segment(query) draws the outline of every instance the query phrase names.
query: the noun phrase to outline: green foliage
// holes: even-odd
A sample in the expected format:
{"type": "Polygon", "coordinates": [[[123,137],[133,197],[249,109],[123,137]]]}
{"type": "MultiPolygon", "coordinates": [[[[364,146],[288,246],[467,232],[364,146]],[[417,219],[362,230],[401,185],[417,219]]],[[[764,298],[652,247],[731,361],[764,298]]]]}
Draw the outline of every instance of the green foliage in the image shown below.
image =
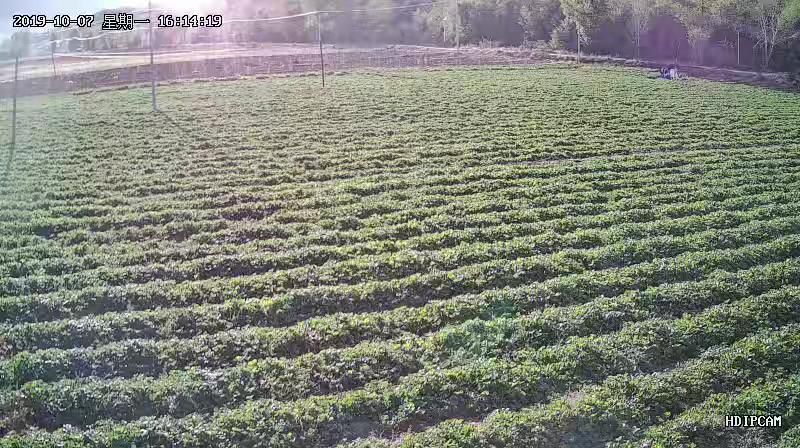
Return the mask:
{"type": "Polygon", "coordinates": [[[598,29],[601,22],[608,17],[610,10],[607,0],[561,0],[561,7],[566,20],[567,20],[575,26],[580,40],[588,43],[593,33],[598,29]]]}
{"type": "MultiPolygon", "coordinates": [[[[335,88],[321,95],[314,79],[293,78],[163,87],[162,106],[193,133],[191,139],[157,117],[137,112],[149,105],[136,89],[85,96],[49,96],[20,100],[32,128],[48,125],[49,134],[22,132],[26,146],[0,194],[0,447],[90,446],[305,447],[341,446],[550,446],[651,444],[710,446],[743,443],[742,435],[715,425],[708,408],[781,412],[794,424],[800,340],[800,181],[798,99],[790,94],[698,81],[664,84],[637,71],[603,67],[521,69],[507,69],[358,74],[334,77],[335,88]]],[[[791,442],[797,433],[784,429],[748,436],[752,446],[791,442]]]]}
{"type": "Polygon", "coordinates": [[[553,31],[563,18],[559,0],[528,0],[521,3],[519,22],[525,34],[526,41],[545,41],[550,39],[553,31]]]}
{"type": "MultiPolygon", "coordinates": [[[[324,42],[334,45],[383,45],[402,44],[425,45],[524,46],[528,48],[545,48],[549,42],[552,47],[576,50],[579,42],[585,51],[615,56],[653,58],[664,55],[657,49],[688,40],[693,49],[693,62],[701,62],[706,48],[722,53],[734,54],[730,48],[711,41],[712,36],[723,35],[732,30],[748,36],[746,48],[763,56],[761,65],[784,71],[797,68],[798,62],[790,56],[775,60],[777,55],[791,54],[800,37],[797,29],[800,7],[797,0],[451,0],[429,3],[416,0],[286,0],[263,2],[248,0],[225,0],[224,15],[227,19],[275,18],[324,11],[319,17],[315,14],[278,21],[236,23],[211,32],[163,29],[156,34],[155,42],[163,47],[210,40],[221,42],[317,43],[320,23],[324,42]],[[682,24],[665,38],[663,24],[674,19],[682,24]]],[[[144,32],[105,37],[101,39],[63,41],[54,49],[67,52],[117,49],[140,49],[147,39],[144,32]]],[[[129,11],[129,7],[95,11],[95,26],[81,30],[72,29],[50,32],[49,39],[99,36],[103,13],[129,11]]],[[[18,46],[8,39],[0,43],[0,50],[7,56],[37,52],[41,56],[45,48],[34,49],[28,32],[18,32],[18,46]]]]}

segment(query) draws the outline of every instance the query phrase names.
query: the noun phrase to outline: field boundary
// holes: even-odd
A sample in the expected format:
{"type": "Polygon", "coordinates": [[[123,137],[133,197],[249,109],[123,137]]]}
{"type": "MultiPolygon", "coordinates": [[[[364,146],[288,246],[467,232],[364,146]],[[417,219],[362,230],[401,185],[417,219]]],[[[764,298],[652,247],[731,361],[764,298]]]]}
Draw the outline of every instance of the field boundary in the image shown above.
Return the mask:
{"type": "MultiPolygon", "coordinates": [[[[401,46],[390,46],[385,48],[360,51],[346,50],[325,53],[325,73],[362,68],[427,68],[449,66],[467,66],[536,64],[548,60],[543,54],[534,51],[506,50],[458,50],[446,48],[401,46]]],[[[236,80],[242,77],[301,74],[320,72],[321,67],[318,54],[308,53],[261,56],[226,57],[194,61],[186,61],[155,64],[158,82],[201,79],[216,80],[236,80]]],[[[150,65],[136,65],[88,72],[72,73],[56,76],[27,78],[19,80],[19,96],[26,96],[52,93],[69,92],[107,87],[119,87],[147,83],[152,79],[150,65]]],[[[10,97],[12,93],[12,81],[0,82],[0,98],[10,97]]]]}
{"type": "MultiPolygon", "coordinates": [[[[463,48],[459,50],[451,48],[407,46],[388,46],[383,48],[361,49],[331,49],[325,55],[325,74],[364,68],[384,69],[407,68],[433,69],[443,67],[520,66],[576,62],[577,55],[566,52],[553,52],[512,48],[463,48]]],[[[275,75],[298,75],[320,72],[319,54],[299,53],[258,56],[220,57],[202,60],[156,63],[155,68],[159,83],[170,83],[174,81],[229,80],[269,77],[275,75]]],[[[149,65],[135,65],[93,71],[68,73],[57,76],[25,78],[19,81],[19,96],[27,96],[54,93],[87,91],[106,88],[125,88],[151,82],[151,69],[149,65]]],[[[689,76],[716,81],[739,83],[788,91],[797,90],[786,73],[761,73],[713,67],[682,65],[681,72],[689,76]]],[[[584,63],[658,69],[668,62],[625,59],[605,56],[583,55],[580,60],[584,63]]],[[[0,82],[0,99],[12,96],[12,81],[0,82]]]]}

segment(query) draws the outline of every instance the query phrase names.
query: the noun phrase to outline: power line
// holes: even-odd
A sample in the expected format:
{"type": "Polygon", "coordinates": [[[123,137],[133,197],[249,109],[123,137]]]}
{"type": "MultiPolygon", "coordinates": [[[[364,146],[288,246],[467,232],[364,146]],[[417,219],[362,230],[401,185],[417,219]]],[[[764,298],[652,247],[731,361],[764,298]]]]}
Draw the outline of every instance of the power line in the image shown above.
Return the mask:
{"type": "Polygon", "coordinates": [[[138,27],[133,29],[125,30],[111,31],[94,36],[88,37],[80,37],[78,36],[62,39],[47,41],[47,43],[58,43],[75,40],[76,41],[86,41],[98,39],[109,35],[125,33],[142,30],[148,30],[144,27],[138,27]]]}
{"type": "MultiPolygon", "coordinates": [[[[423,3],[390,7],[366,9],[340,10],[319,10],[279,17],[261,18],[248,19],[244,18],[223,20],[222,26],[231,23],[274,22],[272,21],[278,21],[324,14],[359,13],[378,11],[398,10],[415,8],[443,3],[443,0],[423,3]]],[[[44,49],[51,44],[59,44],[63,42],[74,41],[88,41],[100,39],[107,36],[138,31],[146,31],[151,32],[147,27],[138,27],[126,30],[109,31],[95,36],[85,37],[76,36],[62,39],[44,41],[41,48],[44,49]]],[[[172,30],[175,28],[161,27],[156,27],[155,31],[166,30],[172,30]]],[[[65,32],[71,30],[78,30],[81,28],[69,28],[64,30],[57,30],[57,32],[65,32]]],[[[131,12],[138,13],[146,12],[147,10],[131,12]]],[[[162,9],[154,9],[154,11],[165,11],[162,9]]]]}
{"type": "MultiPolygon", "coordinates": [[[[150,9],[143,9],[141,10],[137,10],[129,12],[127,13],[130,14],[136,14],[149,13],[150,11],[150,9]]],[[[152,11],[167,11],[166,9],[160,8],[152,8],[152,11]]]]}
{"type": "MultiPolygon", "coordinates": [[[[230,23],[257,22],[261,22],[278,21],[296,18],[311,16],[319,14],[337,14],[342,13],[382,11],[392,10],[409,9],[424,6],[429,6],[441,3],[441,1],[430,2],[399,6],[379,8],[367,9],[339,10],[319,10],[279,17],[261,18],[245,19],[247,18],[229,19],[224,19],[222,25],[230,23]]],[[[111,31],[96,36],[88,37],[74,37],[49,41],[47,43],[53,42],[58,43],[71,40],[83,41],[96,39],[113,34],[124,33],[148,29],[144,27],[139,27],[128,30],[111,31]]],[[[155,30],[168,29],[173,29],[171,28],[159,27],[155,30]]],[[[69,31],[67,30],[59,30],[58,32],[69,31]]],[[[78,28],[69,28],[72,29],[80,29],[78,28]]]]}
{"type": "Polygon", "coordinates": [[[309,12],[286,16],[278,17],[267,18],[245,19],[237,19],[223,20],[223,26],[230,23],[253,22],[264,22],[284,20],[315,15],[319,13],[319,11],[312,11],[314,12],[309,12]]]}
{"type": "Polygon", "coordinates": [[[352,10],[332,11],[321,11],[324,12],[342,13],[351,12],[361,12],[380,11],[402,9],[408,9],[417,7],[422,6],[428,6],[443,3],[442,1],[435,1],[431,2],[425,3],[400,6],[379,8],[369,9],[356,9],[352,10]]]}
{"type": "Polygon", "coordinates": [[[406,9],[417,8],[415,7],[435,5],[443,2],[439,1],[433,1],[435,2],[430,2],[408,5],[390,7],[366,9],[338,10],[319,10],[291,15],[278,17],[246,19],[229,19],[223,20],[223,25],[230,23],[247,22],[263,22],[284,20],[321,14],[336,14],[341,13],[364,12],[380,11],[406,9]]]}

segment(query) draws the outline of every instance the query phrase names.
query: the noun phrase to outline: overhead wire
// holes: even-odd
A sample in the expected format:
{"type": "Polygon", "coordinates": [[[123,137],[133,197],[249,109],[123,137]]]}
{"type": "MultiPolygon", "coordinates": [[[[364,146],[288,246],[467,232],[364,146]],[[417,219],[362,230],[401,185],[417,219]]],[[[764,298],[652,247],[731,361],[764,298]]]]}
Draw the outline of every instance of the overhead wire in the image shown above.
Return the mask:
{"type": "MultiPolygon", "coordinates": [[[[296,14],[278,17],[258,18],[246,19],[248,18],[227,19],[223,19],[222,26],[231,23],[270,22],[312,16],[322,14],[359,13],[366,12],[395,10],[416,8],[418,7],[435,5],[444,1],[433,1],[431,2],[419,3],[415,4],[380,8],[344,10],[319,10],[296,14]]],[[[94,36],[88,37],[81,37],[77,36],[68,38],[45,41],[47,46],[53,43],[58,44],[62,42],[71,41],[86,41],[98,39],[109,35],[132,32],[142,30],[147,30],[147,27],[139,27],[126,30],[111,31],[94,36]]],[[[171,29],[171,28],[156,27],[154,30],[171,29]]],[[[132,12],[137,13],[148,12],[146,10],[132,12]]],[[[69,28],[73,30],[79,28],[69,28]]]]}

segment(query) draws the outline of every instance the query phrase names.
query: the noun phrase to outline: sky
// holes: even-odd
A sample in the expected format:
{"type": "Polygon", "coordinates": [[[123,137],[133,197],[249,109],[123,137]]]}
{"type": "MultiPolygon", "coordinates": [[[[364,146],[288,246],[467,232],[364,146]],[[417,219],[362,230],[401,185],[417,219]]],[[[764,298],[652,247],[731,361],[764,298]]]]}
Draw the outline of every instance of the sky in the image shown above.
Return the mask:
{"type": "MultiPolygon", "coordinates": [[[[67,14],[71,16],[82,14],[92,14],[99,10],[106,8],[114,8],[123,6],[140,7],[146,7],[148,0],[0,0],[0,35],[0,39],[7,37],[14,31],[12,27],[12,16],[16,14],[45,14],[50,18],[57,14],[67,14]]],[[[187,10],[191,13],[193,9],[214,2],[222,4],[223,0],[157,0],[153,2],[174,8],[187,10]]],[[[208,11],[197,9],[196,13],[200,14],[208,11]]]]}

